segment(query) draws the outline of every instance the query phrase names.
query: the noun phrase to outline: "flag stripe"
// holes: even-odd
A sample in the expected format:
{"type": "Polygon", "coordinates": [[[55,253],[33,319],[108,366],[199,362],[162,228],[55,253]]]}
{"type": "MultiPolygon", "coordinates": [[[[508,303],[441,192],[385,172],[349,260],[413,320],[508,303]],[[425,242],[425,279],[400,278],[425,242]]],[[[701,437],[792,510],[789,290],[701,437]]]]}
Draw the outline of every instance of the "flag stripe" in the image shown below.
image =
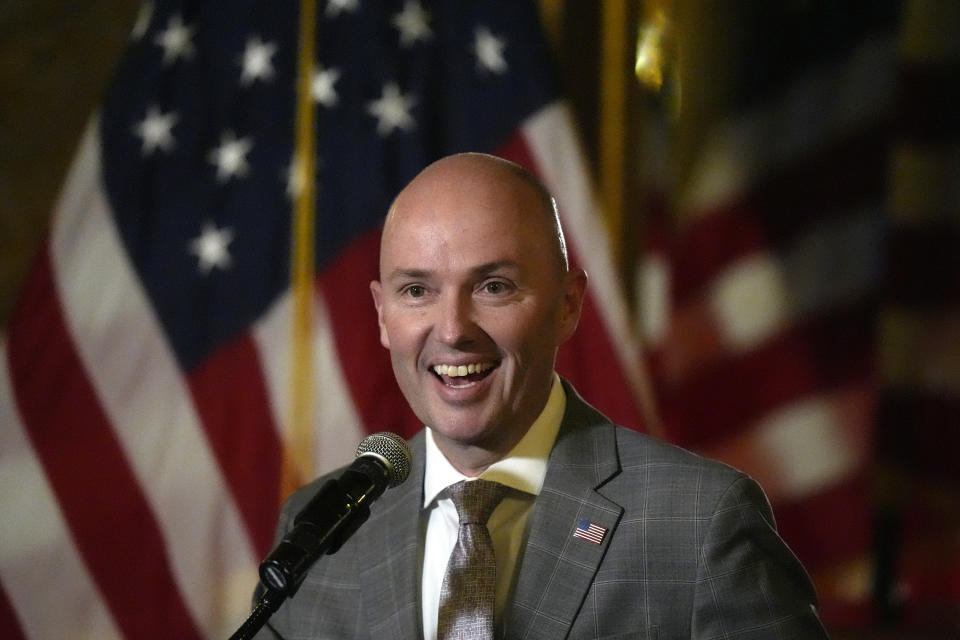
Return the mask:
{"type": "Polygon", "coordinates": [[[3,629],[9,640],[26,640],[24,633],[20,626],[2,583],[2,578],[0,578],[0,629],[3,629]]]}
{"type": "MultiPolygon", "coordinates": [[[[618,367],[618,353],[613,349],[605,320],[596,305],[596,295],[591,289],[594,282],[603,283],[603,272],[591,279],[584,299],[579,323],[577,339],[562,345],[558,352],[556,366],[558,372],[576,386],[579,392],[599,406],[603,406],[605,413],[615,422],[639,428],[641,420],[632,386],[627,380],[604,380],[600,385],[590,371],[584,370],[580,363],[591,361],[595,367],[618,367]]],[[[531,145],[527,144],[528,136],[519,133],[498,150],[498,154],[515,162],[542,176],[539,159],[532,156],[531,145]]],[[[566,229],[569,260],[574,265],[583,266],[577,249],[576,235],[571,229],[566,229]]],[[[559,206],[561,220],[566,228],[567,219],[565,206],[559,206]]],[[[556,190],[556,186],[543,179],[551,190],[556,190]]],[[[611,309],[611,315],[616,315],[616,309],[611,309]]],[[[562,127],[568,123],[557,123],[562,127]]]]}
{"type": "Polygon", "coordinates": [[[405,437],[410,437],[423,426],[415,417],[401,394],[394,378],[388,352],[378,344],[379,330],[369,285],[372,280],[379,279],[379,229],[365,235],[341,252],[330,265],[318,274],[319,286],[324,300],[328,301],[330,320],[339,359],[355,406],[363,423],[369,431],[391,430],[405,437]]]}
{"type": "Polygon", "coordinates": [[[581,148],[577,140],[569,107],[565,102],[555,102],[543,108],[523,123],[521,130],[539,174],[558,200],[562,219],[570,244],[590,276],[590,290],[603,314],[603,320],[611,339],[617,346],[615,353],[620,365],[637,389],[643,383],[637,339],[628,319],[627,309],[610,248],[609,239],[600,217],[600,209],[589,180],[590,173],[581,148]]]}
{"type": "Polygon", "coordinates": [[[838,306],[849,305],[851,300],[863,300],[875,297],[881,278],[881,223],[877,213],[869,211],[837,221],[800,239],[792,247],[778,255],[762,251],[745,255],[715,276],[709,287],[701,296],[689,299],[675,309],[671,339],[670,377],[682,378],[691,370],[706,366],[727,352],[744,352],[788,329],[792,324],[822,314],[831,314],[838,306]]]}
{"type": "Polygon", "coordinates": [[[804,496],[800,499],[774,505],[779,530],[790,533],[790,546],[810,570],[831,566],[856,556],[872,547],[873,532],[871,526],[873,516],[869,502],[864,498],[872,492],[872,476],[865,468],[847,478],[844,482],[804,496]]]}
{"type": "Polygon", "coordinates": [[[864,467],[869,461],[872,448],[871,433],[875,409],[875,399],[872,385],[861,380],[832,392],[803,396],[791,403],[785,403],[739,433],[726,439],[719,446],[703,450],[705,454],[722,460],[738,468],[747,469],[760,482],[771,501],[776,504],[790,502],[819,492],[844,480],[864,467]]]}
{"type": "Polygon", "coordinates": [[[245,334],[221,348],[192,371],[188,379],[197,410],[211,445],[255,546],[257,557],[265,557],[272,546],[274,527],[278,512],[279,481],[282,452],[280,437],[274,424],[258,354],[251,338],[245,334]]]}
{"type": "Polygon", "coordinates": [[[791,83],[790,89],[761,108],[739,114],[735,119],[716,127],[704,142],[690,179],[680,198],[680,209],[686,214],[711,211],[759,187],[774,173],[809,158],[815,163],[831,148],[841,149],[835,142],[852,135],[856,129],[871,130],[888,119],[894,102],[896,83],[896,46],[892,38],[884,35],[866,39],[839,64],[817,69],[791,83]]]}
{"type": "Polygon", "coordinates": [[[83,557],[126,638],[155,638],[158,630],[173,637],[201,638],[165,561],[166,548],[156,520],[94,391],[89,383],[57,305],[48,257],[44,250],[25,284],[29,295],[24,297],[11,321],[9,353],[14,390],[24,424],[83,557]],[[141,598],[165,600],[165,610],[140,611],[141,598]],[[39,333],[33,327],[44,327],[39,333]]]}
{"type": "Polygon", "coordinates": [[[230,584],[237,582],[255,583],[257,564],[252,544],[212,453],[185,382],[120,243],[101,184],[100,157],[95,119],[85,136],[55,214],[50,243],[56,295],[62,302],[70,339],[83,363],[77,375],[87,375],[105,414],[105,424],[112,427],[134,476],[129,479],[143,490],[159,525],[174,579],[196,622],[207,637],[227,635],[249,608],[249,598],[230,584]],[[214,535],[219,543],[211,548],[197,543],[214,535]],[[210,572],[211,564],[220,567],[223,572],[210,572]],[[228,601],[221,600],[224,590],[231,594],[228,601]],[[90,281],[100,285],[91,290],[90,281]],[[190,482],[184,482],[185,469],[190,482]]]}
{"type": "Polygon", "coordinates": [[[72,537],[53,491],[17,412],[8,366],[10,357],[4,341],[0,346],[0,422],[4,425],[0,432],[0,528],[0,588],[7,606],[16,607],[18,622],[11,613],[8,624],[5,613],[0,613],[0,631],[12,637],[54,638],[63,637],[64,630],[71,629],[78,640],[119,640],[121,634],[105,604],[72,537]]]}
{"type": "Polygon", "coordinates": [[[798,323],[750,351],[718,358],[679,378],[664,393],[668,394],[665,406],[673,440],[688,446],[708,446],[738,433],[743,427],[754,423],[784,404],[788,404],[804,396],[868,377],[872,360],[870,323],[875,304],[866,301],[851,304],[827,314],[815,316],[798,323]],[[697,402],[684,402],[684,398],[696,398],[697,402]],[[703,424],[712,425],[708,431],[702,428],[703,424]]]}
{"type": "MultiPolygon", "coordinates": [[[[319,296],[314,314],[314,340],[313,353],[315,369],[314,393],[317,401],[314,424],[316,469],[333,469],[347,463],[354,457],[356,445],[366,433],[350,397],[350,391],[341,369],[330,324],[327,307],[319,296]]],[[[284,432],[287,419],[285,412],[289,406],[290,344],[292,297],[288,290],[254,327],[252,334],[264,371],[274,423],[280,432],[284,432]]]]}
{"type": "Polygon", "coordinates": [[[527,163],[541,178],[557,199],[571,258],[588,272],[589,282],[576,340],[563,345],[558,356],[558,370],[567,375],[580,391],[617,423],[644,430],[655,428],[654,410],[646,377],[641,365],[639,341],[631,325],[610,250],[608,237],[599,214],[600,209],[593,193],[583,152],[575,135],[572,117],[566,102],[554,102],[535,113],[523,123],[519,136],[503,148],[502,153],[522,164],[527,163]],[[592,372],[606,368],[622,372],[623,376],[599,376],[592,372]],[[583,371],[583,362],[591,362],[592,371],[583,371]]]}

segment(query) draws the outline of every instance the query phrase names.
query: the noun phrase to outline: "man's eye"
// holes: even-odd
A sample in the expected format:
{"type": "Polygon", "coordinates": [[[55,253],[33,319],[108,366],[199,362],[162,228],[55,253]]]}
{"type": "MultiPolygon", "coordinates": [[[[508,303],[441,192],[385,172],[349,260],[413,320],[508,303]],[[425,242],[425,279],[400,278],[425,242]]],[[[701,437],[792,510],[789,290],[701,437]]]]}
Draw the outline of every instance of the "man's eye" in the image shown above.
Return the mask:
{"type": "Polygon", "coordinates": [[[425,293],[425,288],[421,285],[411,285],[405,288],[404,293],[410,297],[417,298],[422,297],[425,293]]]}
{"type": "Polygon", "coordinates": [[[484,286],[484,291],[489,294],[498,295],[503,293],[507,291],[507,286],[505,283],[498,281],[487,282],[484,286]]]}

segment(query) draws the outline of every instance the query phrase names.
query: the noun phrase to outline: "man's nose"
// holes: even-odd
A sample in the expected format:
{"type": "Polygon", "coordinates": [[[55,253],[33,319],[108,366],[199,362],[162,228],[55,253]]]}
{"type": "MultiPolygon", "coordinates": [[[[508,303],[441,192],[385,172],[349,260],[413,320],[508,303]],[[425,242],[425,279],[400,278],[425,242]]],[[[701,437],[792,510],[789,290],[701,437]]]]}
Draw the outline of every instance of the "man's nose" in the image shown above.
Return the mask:
{"type": "Polygon", "coordinates": [[[444,344],[455,347],[471,342],[475,339],[475,325],[473,319],[473,312],[470,295],[460,293],[452,293],[442,297],[442,301],[438,307],[439,314],[435,328],[439,340],[444,344]]]}

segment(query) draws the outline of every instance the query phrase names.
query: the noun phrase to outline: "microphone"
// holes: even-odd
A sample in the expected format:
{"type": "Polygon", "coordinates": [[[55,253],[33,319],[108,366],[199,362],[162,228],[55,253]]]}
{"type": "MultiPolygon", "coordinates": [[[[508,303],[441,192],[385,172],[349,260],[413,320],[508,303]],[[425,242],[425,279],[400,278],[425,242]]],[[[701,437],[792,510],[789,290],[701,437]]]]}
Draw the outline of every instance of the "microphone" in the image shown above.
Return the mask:
{"type": "Polygon", "coordinates": [[[291,596],[299,586],[310,567],[323,553],[332,554],[369,518],[369,505],[389,487],[397,486],[407,479],[411,464],[411,453],[404,439],[394,433],[380,432],[368,436],[358,446],[355,459],[338,477],[327,480],[316,494],[294,519],[294,526],[259,567],[260,578],[264,585],[286,597],[291,596]]]}

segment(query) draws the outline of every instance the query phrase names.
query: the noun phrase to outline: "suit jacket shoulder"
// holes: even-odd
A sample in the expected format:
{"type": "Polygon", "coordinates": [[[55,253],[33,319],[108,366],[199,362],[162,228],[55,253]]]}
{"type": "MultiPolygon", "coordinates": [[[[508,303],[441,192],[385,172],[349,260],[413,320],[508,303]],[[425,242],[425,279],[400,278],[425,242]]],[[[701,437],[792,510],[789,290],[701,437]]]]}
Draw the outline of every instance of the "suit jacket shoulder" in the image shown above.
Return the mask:
{"type": "Polygon", "coordinates": [[[544,638],[667,637],[710,638],[826,638],[812,607],[816,597],[805,572],[776,532],[770,507],[762,491],[752,479],[734,468],[615,425],[581,399],[567,384],[568,407],[535,508],[505,637],[544,638]],[[592,537],[577,535],[582,528],[593,531],[592,537]]]}

